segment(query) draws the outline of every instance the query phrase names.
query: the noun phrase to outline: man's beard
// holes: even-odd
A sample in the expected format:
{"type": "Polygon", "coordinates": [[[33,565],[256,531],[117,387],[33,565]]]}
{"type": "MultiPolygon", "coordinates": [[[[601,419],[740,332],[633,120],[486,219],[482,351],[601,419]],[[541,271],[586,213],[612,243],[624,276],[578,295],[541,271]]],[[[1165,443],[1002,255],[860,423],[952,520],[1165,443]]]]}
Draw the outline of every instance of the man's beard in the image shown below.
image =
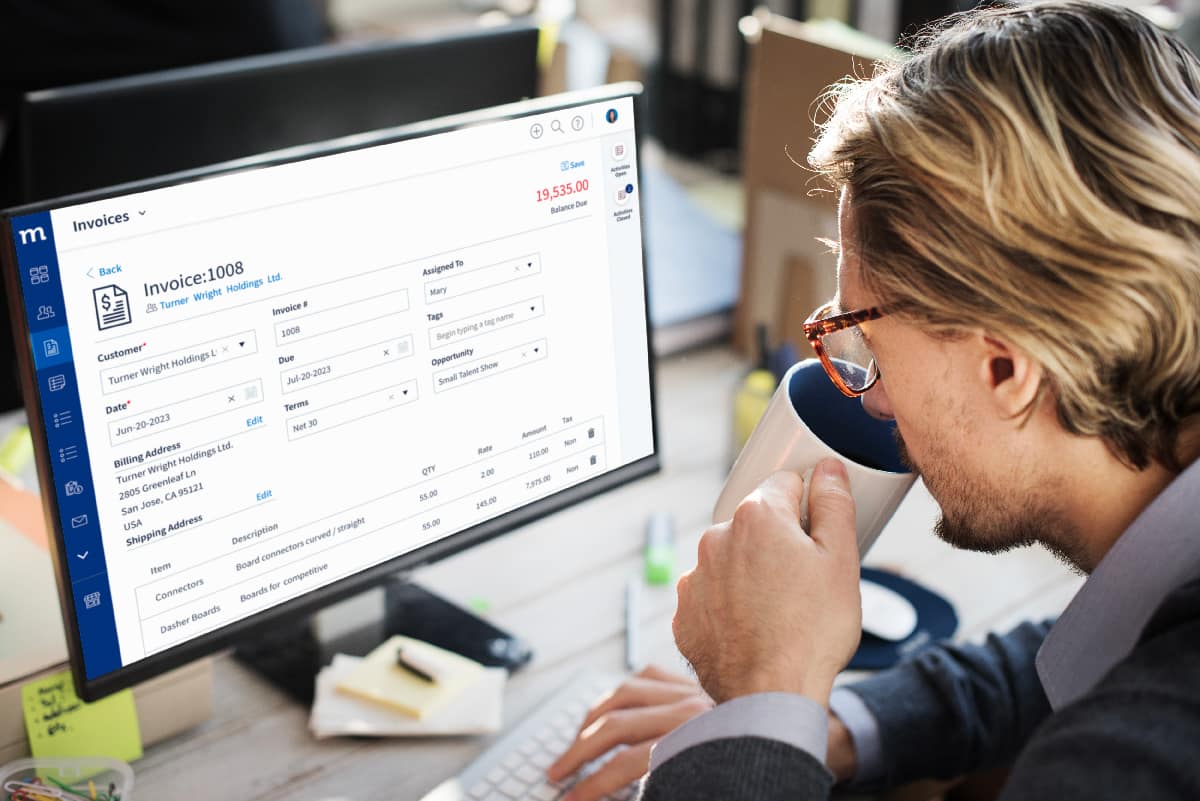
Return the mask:
{"type": "Polygon", "coordinates": [[[939,538],[955,548],[984,553],[999,553],[1040,543],[1073,569],[1083,572],[1083,555],[1076,529],[1057,508],[1041,499],[1012,496],[1003,500],[982,481],[959,469],[941,445],[935,445],[927,458],[929,463],[936,466],[931,474],[922,470],[912,459],[898,427],[894,431],[899,458],[915,475],[924,479],[926,487],[942,511],[933,531],[939,538]]]}

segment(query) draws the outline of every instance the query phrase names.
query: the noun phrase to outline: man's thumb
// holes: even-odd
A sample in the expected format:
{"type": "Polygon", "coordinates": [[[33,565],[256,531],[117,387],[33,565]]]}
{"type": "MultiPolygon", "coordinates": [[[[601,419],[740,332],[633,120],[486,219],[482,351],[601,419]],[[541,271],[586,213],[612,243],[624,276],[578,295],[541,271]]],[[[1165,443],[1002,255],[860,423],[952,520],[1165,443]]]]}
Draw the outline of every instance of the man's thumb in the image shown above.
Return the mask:
{"type": "Polygon", "coordinates": [[[836,459],[828,458],[819,463],[813,472],[809,492],[809,533],[813,540],[829,550],[840,550],[856,547],[855,524],[855,504],[851,494],[849,480],[844,465],[836,459]]]}

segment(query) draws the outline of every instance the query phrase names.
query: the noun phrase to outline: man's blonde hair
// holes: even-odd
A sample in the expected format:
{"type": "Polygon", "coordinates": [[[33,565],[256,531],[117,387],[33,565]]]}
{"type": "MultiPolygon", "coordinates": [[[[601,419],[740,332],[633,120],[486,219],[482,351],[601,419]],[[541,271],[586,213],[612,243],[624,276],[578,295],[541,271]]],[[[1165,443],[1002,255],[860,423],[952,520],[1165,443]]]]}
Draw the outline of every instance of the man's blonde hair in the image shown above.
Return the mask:
{"type": "Polygon", "coordinates": [[[830,90],[836,105],[809,158],[811,165],[851,192],[863,283],[884,305],[942,335],[979,327],[1015,344],[1042,364],[1061,425],[1074,434],[1100,437],[1123,462],[1141,469],[1152,461],[1180,470],[1179,438],[1200,415],[1200,63],[1182,44],[1133,11],[1090,2],[1047,2],[1011,9],[990,9],[956,15],[920,39],[910,60],[878,67],[873,78],[844,83],[830,90]]]}

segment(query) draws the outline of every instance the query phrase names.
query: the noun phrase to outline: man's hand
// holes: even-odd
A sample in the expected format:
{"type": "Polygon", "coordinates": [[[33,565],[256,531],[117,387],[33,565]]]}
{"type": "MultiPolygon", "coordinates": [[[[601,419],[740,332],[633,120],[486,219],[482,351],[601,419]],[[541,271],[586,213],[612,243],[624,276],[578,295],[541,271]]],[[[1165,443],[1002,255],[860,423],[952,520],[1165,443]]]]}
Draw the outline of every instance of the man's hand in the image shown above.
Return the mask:
{"type": "Polygon", "coordinates": [[[622,745],[628,746],[601,768],[581,781],[573,789],[563,801],[594,801],[638,779],[648,771],[650,748],[670,731],[711,708],[713,703],[694,680],[650,666],[644,669],[600,700],[585,717],[576,740],[546,772],[549,780],[558,781],[572,774],[585,764],[622,745]]]}
{"type": "Polygon", "coordinates": [[[854,506],[844,466],[828,458],[815,468],[809,493],[809,534],[799,525],[803,480],[793,472],[776,472],[738,506],[731,521],[708,528],[699,543],[697,567],[678,581],[678,607],[672,624],[677,645],[693,667],[704,689],[717,704],[750,693],[777,691],[798,693],[827,706],[834,678],[853,655],[861,634],[861,606],[854,506]]]}

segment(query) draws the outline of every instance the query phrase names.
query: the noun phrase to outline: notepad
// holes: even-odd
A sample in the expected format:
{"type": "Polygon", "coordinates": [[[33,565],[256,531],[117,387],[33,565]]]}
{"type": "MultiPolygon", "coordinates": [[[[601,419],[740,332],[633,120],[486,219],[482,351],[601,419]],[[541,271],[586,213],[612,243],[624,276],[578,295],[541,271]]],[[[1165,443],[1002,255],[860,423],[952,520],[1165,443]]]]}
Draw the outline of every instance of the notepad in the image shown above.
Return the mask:
{"type": "Polygon", "coordinates": [[[354,671],[337,682],[336,689],[340,692],[390,708],[420,720],[425,719],[455,698],[479,680],[483,674],[483,666],[469,659],[421,641],[395,635],[366,656],[354,671]],[[406,652],[415,653],[438,667],[438,680],[434,682],[424,680],[397,665],[396,656],[402,647],[406,652]]]}
{"type": "Polygon", "coordinates": [[[359,657],[337,654],[329,665],[320,672],[316,680],[316,690],[308,727],[317,739],[339,736],[415,737],[495,733],[501,729],[503,721],[503,696],[508,672],[502,668],[484,668],[479,679],[446,704],[421,720],[386,707],[335,691],[337,683],[356,670],[363,660],[359,657]]]}

